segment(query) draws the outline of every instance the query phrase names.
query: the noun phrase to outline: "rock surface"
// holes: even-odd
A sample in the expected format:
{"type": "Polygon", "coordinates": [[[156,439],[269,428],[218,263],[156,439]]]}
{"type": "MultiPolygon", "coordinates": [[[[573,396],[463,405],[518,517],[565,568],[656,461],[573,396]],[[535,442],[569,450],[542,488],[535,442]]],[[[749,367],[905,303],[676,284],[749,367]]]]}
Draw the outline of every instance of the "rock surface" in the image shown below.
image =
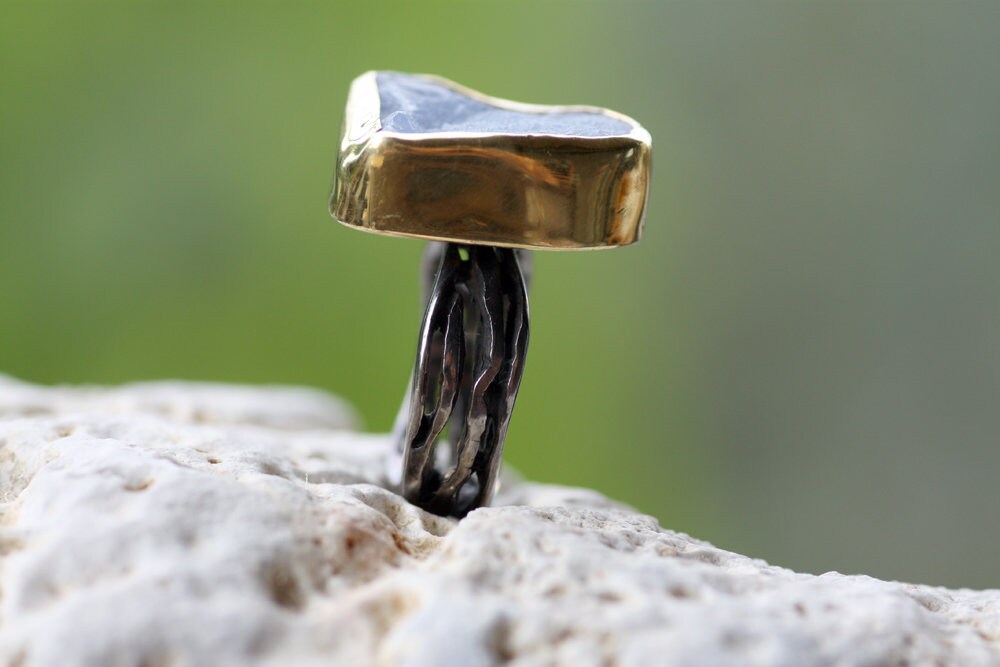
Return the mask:
{"type": "Polygon", "coordinates": [[[392,451],[387,438],[352,433],[350,409],[334,399],[309,390],[159,383],[104,389],[42,388],[0,377],[0,664],[21,666],[338,665],[476,666],[483,665],[649,666],[661,665],[1000,665],[1000,591],[956,591],[831,573],[820,576],[799,574],[689,538],[589,491],[509,481],[494,507],[477,510],[460,522],[428,515],[385,488],[392,451]]]}

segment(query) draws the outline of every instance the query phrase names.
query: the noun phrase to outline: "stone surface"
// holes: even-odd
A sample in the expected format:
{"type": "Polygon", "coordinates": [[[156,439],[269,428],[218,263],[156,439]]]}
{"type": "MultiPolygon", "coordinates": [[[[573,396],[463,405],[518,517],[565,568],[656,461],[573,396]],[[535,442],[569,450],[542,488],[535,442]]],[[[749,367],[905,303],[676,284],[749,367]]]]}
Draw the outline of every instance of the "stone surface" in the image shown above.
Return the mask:
{"type": "Polygon", "coordinates": [[[653,665],[1000,665],[1000,591],[956,591],[837,574],[799,575],[659,527],[657,522],[587,491],[507,480],[497,506],[478,510],[460,522],[428,516],[385,488],[392,452],[386,437],[352,433],[350,410],[336,400],[308,390],[144,383],[115,389],[40,388],[0,377],[0,665],[36,666],[339,665],[475,666],[480,665],[648,666],[653,665]]]}

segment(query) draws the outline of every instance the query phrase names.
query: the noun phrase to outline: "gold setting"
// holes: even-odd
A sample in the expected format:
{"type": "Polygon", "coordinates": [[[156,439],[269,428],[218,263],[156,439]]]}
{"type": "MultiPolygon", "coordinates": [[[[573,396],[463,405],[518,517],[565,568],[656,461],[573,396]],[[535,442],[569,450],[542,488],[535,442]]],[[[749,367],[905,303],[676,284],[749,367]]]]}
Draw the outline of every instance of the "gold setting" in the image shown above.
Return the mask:
{"type": "Polygon", "coordinates": [[[367,72],[353,81],[346,108],[330,206],[331,215],[345,225],[376,233],[451,242],[551,250],[595,249],[627,245],[640,240],[650,180],[651,135],[630,117],[597,107],[528,105],[487,96],[436,76],[418,75],[424,80],[498,109],[531,114],[585,113],[602,115],[628,124],[628,133],[604,136],[495,132],[395,132],[382,128],[377,72],[367,72]]]}

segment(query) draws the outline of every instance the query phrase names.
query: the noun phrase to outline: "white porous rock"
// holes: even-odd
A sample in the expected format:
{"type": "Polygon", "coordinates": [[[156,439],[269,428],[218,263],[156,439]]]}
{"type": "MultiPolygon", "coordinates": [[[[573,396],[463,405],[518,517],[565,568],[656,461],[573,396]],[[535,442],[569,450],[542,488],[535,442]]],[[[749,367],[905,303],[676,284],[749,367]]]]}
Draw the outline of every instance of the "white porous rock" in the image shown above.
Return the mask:
{"type": "Polygon", "coordinates": [[[820,576],[797,574],[660,527],[656,521],[588,491],[507,480],[495,507],[478,509],[460,522],[417,510],[387,487],[386,470],[394,456],[389,438],[350,431],[351,410],[334,398],[309,390],[172,383],[138,384],[115,389],[42,388],[0,377],[0,664],[18,667],[317,666],[596,666],[706,665],[1000,665],[1000,591],[949,590],[831,573],[820,576]]]}

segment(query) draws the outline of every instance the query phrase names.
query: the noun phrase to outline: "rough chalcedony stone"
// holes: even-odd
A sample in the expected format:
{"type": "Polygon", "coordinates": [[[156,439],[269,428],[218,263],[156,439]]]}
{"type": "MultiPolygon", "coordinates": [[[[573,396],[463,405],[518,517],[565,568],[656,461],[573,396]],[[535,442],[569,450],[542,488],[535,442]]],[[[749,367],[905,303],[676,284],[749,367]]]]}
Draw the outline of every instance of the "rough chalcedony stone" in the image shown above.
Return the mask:
{"type": "Polygon", "coordinates": [[[339,402],[311,391],[152,383],[112,389],[43,388],[0,379],[0,664],[45,667],[125,665],[406,665],[410,666],[543,665],[995,665],[1000,664],[1000,591],[955,591],[831,573],[819,576],[793,573],[659,527],[656,522],[588,491],[510,481],[495,507],[476,510],[461,522],[427,515],[384,487],[392,449],[388,438],[350,432],[349,411],[339,402]]]}
{"type": "Polygon", "coordinates": [[[496,107],[481,100],[470,97],[426,78],[394,72],[377,72],[377,79],[380,98],[380,119],[383,129],[394,132],[409,133],[458,132],[560,135],[582,137],[603,137],[629,134],[631,126],[624,121],[594,112],[531,113],[496,107]]]}

